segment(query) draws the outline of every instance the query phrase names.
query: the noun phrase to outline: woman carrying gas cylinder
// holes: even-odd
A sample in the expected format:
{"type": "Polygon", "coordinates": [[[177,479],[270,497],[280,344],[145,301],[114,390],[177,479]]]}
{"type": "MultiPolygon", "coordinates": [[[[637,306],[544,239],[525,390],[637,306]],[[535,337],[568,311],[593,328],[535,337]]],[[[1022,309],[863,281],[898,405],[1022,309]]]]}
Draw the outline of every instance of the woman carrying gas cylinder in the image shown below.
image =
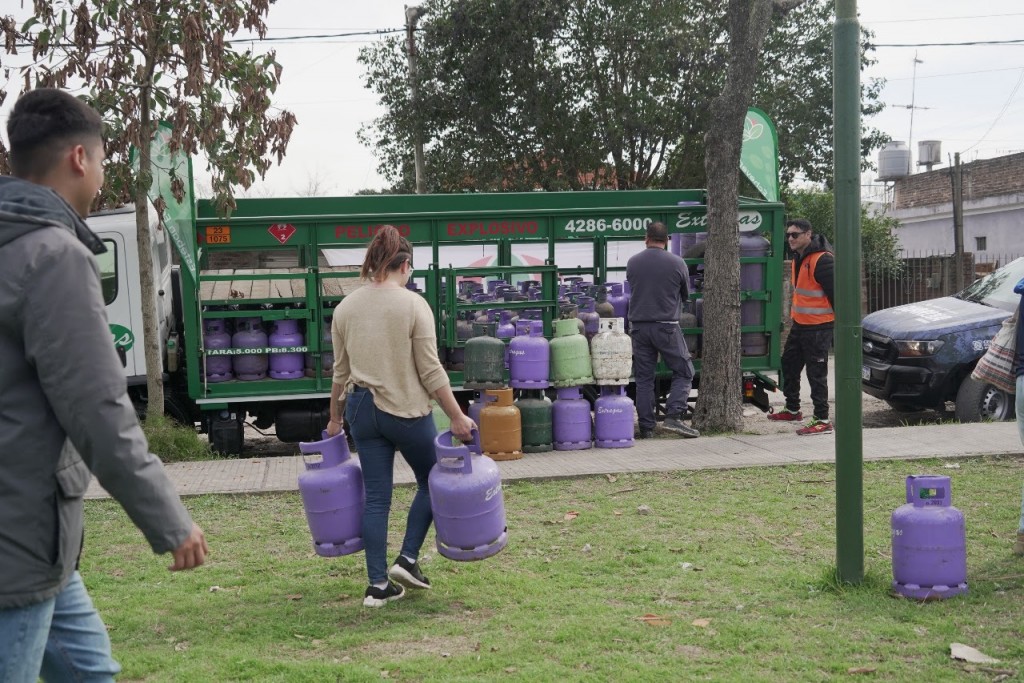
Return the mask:
{"type": "MultiPolygon", "coordinates": [[[[1015,363],[1016,383],[1016,420],[1019,433],[1022,443],[1024,443],[1024,278],[1014,287],[1014,292],[1022,297],[1018,310],[1015,351],[1016,355],[1015,363]]],[[[1017,538],[1013,548],[1013,554],[1018,555],[1024,555],[1024,490],[1022,490],[1021,515],[1017,532],[1017,538]]]]}
{"type": "Polygon", "coordinates": [[[475,423],[461,412],[437,353],[435,323],[431,309],[422,296],[405,288],[413,269],[411,244],[391,225],[382,226],[369,245],[360,274],[368,283],[340,301],[333,314],[332,339],[335,357],[328,436],[340,433],[343,414],[358,452],[366,496],[362,527],[369,584],[362,603],[367,607],[380,607],[405,595],[405,587],[427,589],[431,586],[417,564],[419,552],[433,520],[427,480],[435,461],[434,440],[436,434],[429,401],[434,397],[451,421],[451,432],[463,440],[470,440],[475,423]],[[387,527],[392,498],[394,451],[399,450],[416,477],[417,489],[409,511],[401,552],[391,567],[387,566],[387,527]]]}

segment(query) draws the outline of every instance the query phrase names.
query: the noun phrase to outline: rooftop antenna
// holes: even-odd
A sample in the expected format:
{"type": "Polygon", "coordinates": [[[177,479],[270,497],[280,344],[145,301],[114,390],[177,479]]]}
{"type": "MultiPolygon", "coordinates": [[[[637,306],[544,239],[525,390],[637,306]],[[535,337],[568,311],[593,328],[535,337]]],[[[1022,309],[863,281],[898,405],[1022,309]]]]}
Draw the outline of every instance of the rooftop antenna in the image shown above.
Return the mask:
{"type": "Polygon", "coordinates": [[[911,98],[911,102],[908,108],[910,109],[910,127],[908,137],[908,148],[912,150],[913,149],[912,144],[913,139],[912,136],[913,128],[914,112],[917,107],[915,106],[916,84],[916,75],[917,65],[924,62],[918,58],[916,49],[913,61],[912,91],[911,98]]]}

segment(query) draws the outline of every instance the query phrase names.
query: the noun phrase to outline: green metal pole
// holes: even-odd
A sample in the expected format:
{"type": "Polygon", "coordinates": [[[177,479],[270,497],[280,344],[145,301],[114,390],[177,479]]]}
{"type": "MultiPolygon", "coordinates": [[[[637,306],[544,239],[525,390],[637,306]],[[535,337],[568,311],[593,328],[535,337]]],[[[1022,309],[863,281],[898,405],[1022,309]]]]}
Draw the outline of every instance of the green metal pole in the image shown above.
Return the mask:
{"type": "Polygon", "coordinates": [[[836,392],[836,513],[837,567],[840,581],[859,584],[863,578],[863,461],[861,375],[861,331],[860,146],[860,30],[856,10],[856,0],[836,0],[836,21],[834,33],[834,174],[836,231],[836,291],[835,366],[836,392]]]}

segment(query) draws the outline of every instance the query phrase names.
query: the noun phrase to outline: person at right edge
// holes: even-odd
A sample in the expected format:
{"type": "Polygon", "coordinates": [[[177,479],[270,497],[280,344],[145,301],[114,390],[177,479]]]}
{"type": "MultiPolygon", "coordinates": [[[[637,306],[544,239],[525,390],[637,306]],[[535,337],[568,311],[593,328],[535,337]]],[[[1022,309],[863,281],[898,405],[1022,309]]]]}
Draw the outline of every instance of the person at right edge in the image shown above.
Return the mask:
{"type": "Polygon", "coordinates": [[[7,122],[12,177],[0,177],[0,682],[33,683],[40,677],[47,681],[111,681],[121,668],[111,654],[111,641],[77,568],[84,538],[83,499],[92,473],[107,492],[120,503],[156,553],[173,553],[172,572],[202,566],[208,549],[204,535],[183,506],[158,458],[150,452],[126,388],[124,371],[109,332],[96,255],[108,249],[83,221],[104,181],[102,119],[91,107],[64,91],[42,88],[27,92],[16,101],[7,122]]]}
{"type": "Polygon", "coordinates": [[[803,419],[800,401],[800,373],[805,367],[809,384],[814,413],[812,421],[795,432],[799,435],[831,433],[834,429],[829,417],[827,373],[829,351],[832,345],[834,324],[834,259],[831,248],[824,236],[815,234],[810,223],[802,218],[787,221],[785,234],[789,248],[795,255],[792,267],[793,296],[791,310],[792,325],[784,347],[781,360],[786,409],[768,414],[768,419],[778,421],[799,421],[803,419]]]}
{"type": "MultiPolygon", "coordinates": [[[[1014,287],[1014,292],[1022,297],[1019,306],[1016,333],[1015,360],[1016,390],[1016,421],[1020,438],[1024,445],[1024,278],[1014,287]]],[[[1022,489],[1021,514],[1018,527],[1016,541],[1012,549],[1013,554],[1024,557],[1024,489],[1022,489]]]]}
{"type": "Polygon", "coordinates": [[[645,249],[631,257],[627,262],[626,277],[631,289],[630,305],[628,313],[633,354],[633,367],[636,386],[636,405],[638,416],[639,438],[652,438],[656,426],[655,409],[655,374],[659,354],[673,374],[666,404],[663,429],[688,438],[700,437],[699,431],[683,423],[694,374],[694,369],[679,322],[681,304],[689,295],[688,270],[683,259],[667,251],[668,235],[666,226],[660,222],[653,222],[646,228],[645,249]]]}

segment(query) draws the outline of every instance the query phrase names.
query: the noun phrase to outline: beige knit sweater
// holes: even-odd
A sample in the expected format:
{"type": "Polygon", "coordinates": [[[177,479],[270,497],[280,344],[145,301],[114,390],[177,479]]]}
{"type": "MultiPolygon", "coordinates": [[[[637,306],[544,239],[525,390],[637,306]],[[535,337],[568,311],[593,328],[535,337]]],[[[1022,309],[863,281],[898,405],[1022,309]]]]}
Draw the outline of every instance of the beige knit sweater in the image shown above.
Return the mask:
{"type": "Polygon", "coordinates": [[[398,417],[421,417],[431,412],[430,395],[448,383],[448,377],[438,358],[434,318],[429,306],[422,296],[403,288],[370,286],[362,287],[344,298],[335,309],[332,324],[332,338],[335,358],[333,382],[347,388],[354,383],[370,390],[379,409],[398,417]]]}

